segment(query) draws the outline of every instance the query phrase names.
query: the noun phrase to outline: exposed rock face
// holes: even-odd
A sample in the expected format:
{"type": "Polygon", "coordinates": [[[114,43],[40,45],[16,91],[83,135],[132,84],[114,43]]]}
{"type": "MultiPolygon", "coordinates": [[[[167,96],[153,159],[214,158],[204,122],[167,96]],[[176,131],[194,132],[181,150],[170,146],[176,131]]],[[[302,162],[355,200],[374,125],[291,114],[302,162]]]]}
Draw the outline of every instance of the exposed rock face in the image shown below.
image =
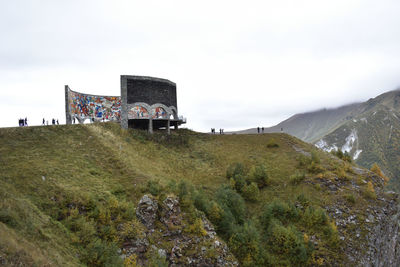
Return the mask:
{"type": "Polygon", "coordinates": [[[201,223],[197,226],[196,231],[193,231],[193,225],[188,225],[185,217],[185,213],[181,212],[180,204],[178,198],[174,196],[168,196],[159,206],[156,199],[145,194],[140,201],[136,213],[137,218],[146,226],[147,230],[143,239],[130,240],[125,243],[123,251],[126,256],[136,254],[138,263],[145,266],[148,262],[149,255],[156,255],[167,260],[169,266],[239,266],[234,257],[229,251],[226,244],[217,238],[216,233],[211,223],[203,216],[199,219],[201,223]]]}
{"type": "Polygon", "coordinates": [[[137,218],[149,229],[153,227],[155,221],[157,216],[157,211],[158,207],[157,200],[156,200],[152,198],[147,195],[144,195],[141,199],[138,205],[138,207],[136,211],[137,218]]]}
{"type": "Polygon", "coordinates": [[[399,232],[398,213],[399,213],[397,201],[393,200],[380,200],[386,202],[386,207],[380,210],[373,210],[374,215],[369,216],[367,220],[373,225],[367,228],[370,230],[368,244],[369,249],[360,265],[367,266],[400,266],[400,239],[399,232]]]}
{"type": "MultiPolygon", "coordinates": [[[[392,192],[384,192],[384,183],[383,179],[373,173],[363,169],[355,168],[354,172],[371,180],[375,186],[376,199],[371,199],[368,205],[359,209],[351,208],[346,201],[336,203],[325,208],[336,223],[343,246],[341,248],[346,258],[345,260],[349,265],[358,266],[400,266],[400,238],[398,218],[400,211],[398,201],[398,195],[392,192]]],[[[333,194],[337,191],[343,190],[345,183],[336,183],[335,188],[331,184],[323,183],[333,194]]],[[[362,192],[359,185],[353,183],[350,188],[354,194],[362,192]]],[[[360,181],[367,183],[364,179],[360,181]]]]}

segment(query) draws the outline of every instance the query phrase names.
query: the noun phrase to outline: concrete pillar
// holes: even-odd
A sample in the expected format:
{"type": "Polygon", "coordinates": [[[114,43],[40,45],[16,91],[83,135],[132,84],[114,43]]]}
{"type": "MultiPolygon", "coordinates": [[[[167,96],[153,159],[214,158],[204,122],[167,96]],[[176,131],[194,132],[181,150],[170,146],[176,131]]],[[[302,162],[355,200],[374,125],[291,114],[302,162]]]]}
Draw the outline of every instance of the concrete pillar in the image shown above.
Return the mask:
{"type": "MultiPolygon", "coordinates": [[[[127,79],[125,76],[121,75],[121,127],[125,129],[128,129],[128,112],[127,93],[127,79]]],[[[149,129],[150,131],[150,126],[149,129]]]]}
{"type": "Polygon", "coordinates": [[[153,120],[151,116],[149,119],[149,123],[148,132],[151,134],[153,134],[153,120]]]}
{"type": "Polygon", "coordinates": [[[167,122],[167,133],[170,134],[170,119],[168,119],[167,122]]]}
{"type": "Polygon", "coordinates": [[[66,120],[66,124],[72,124],[72,119],[70,114],[69,103],[69,86],[67,85],[65,85],[65,104],[66,120]]]}

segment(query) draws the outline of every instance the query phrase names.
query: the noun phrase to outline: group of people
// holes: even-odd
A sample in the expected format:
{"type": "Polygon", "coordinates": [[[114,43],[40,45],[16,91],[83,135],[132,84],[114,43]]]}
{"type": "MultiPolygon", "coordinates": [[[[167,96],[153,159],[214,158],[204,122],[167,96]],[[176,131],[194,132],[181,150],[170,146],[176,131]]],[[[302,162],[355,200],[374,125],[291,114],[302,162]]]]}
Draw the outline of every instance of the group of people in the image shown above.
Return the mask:
{"type": "MultiPolygon", "coordinates": [[[[57,118],[57,120],[53,118],[52,119],[52,125],[57,125],[55,124],[59,125],[59,121],[57,118]]],[[[47,120],[44,119],[46,118],[43,118],[42,123],[42,125],[49,125],[49,121],[47,120]]]]}
{"type": "Polygon", "coordinates": [[[261,127],[257,127],[257,133],[259,134],[261,130],[261,133],[264,133],[264,127],[259,128],[261,127]]]}
{"type": "MultiPolygon", "coordinates": [[[[219,134],[224,134],[224,129],[219,129],[219,134]]],[[[211,133],[214,134],[215,134],[215,128],[211,128],[211,133]]]]}
{"type": "Polygon", "coordinates": [[[28,122],[27,117],[24,119],[20,118],[19,121],[19,125],[20,127],[24,126],[28,126],[28,122]]]}
{"type": "MultiPolygon", "coordinates": [[[[19,121],[19,125],[20,127],[24,126],[28,126],[28,121],[27,117],[24,119],[20,118],[19,121]]],[[[59,121],[60,120],[52,118],[54,119],[51,120],[52,125],[59,125],[59,121]]],[[[44,119],[43,117],[42,124],[43,125],[49,125],[49,121],[44,119]]]]}

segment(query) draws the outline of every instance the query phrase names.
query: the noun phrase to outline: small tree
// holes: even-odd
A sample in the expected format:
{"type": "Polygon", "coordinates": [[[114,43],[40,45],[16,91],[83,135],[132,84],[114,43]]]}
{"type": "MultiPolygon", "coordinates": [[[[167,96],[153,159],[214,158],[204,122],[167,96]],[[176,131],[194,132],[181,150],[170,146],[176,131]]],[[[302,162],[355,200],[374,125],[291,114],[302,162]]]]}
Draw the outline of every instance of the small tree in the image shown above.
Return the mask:
{"type": "Polygon", "coordinates": [[[259,188],[263,188],[263,187],[267,186],[268,182],[269,182],[268,179],[269,178],[267,173],[265,165],[261,164],[259,164],[252,168],[251,174],[250,176],[252,181],[256,183],[259,188]]]}
{"type": "Polygon", "coordinates": [[[232,165],[231,163],[227,169],[226,174],[227,179],[233,178],[235,176],[240,175],[244,176],[246,172],[245,170],[245,166],[241,163],[233,163],[232,165]]]}
{"type": "Polygon", "coordinates": [[[370,170],[379,176],[383,179],[384,179],[385,183],[386,184],[389,180],[389,178],[383,174],[383,173],[377,163],[374,163],[371,168],[370,170]]]}
{"type": "Polygon", "coordinates": [[[245,199],[249,201],[256,202],[259,198],[259,189],[256,183],[252,182],[250,185],[246,185],[243,190],[242,194],[245,199]]]}

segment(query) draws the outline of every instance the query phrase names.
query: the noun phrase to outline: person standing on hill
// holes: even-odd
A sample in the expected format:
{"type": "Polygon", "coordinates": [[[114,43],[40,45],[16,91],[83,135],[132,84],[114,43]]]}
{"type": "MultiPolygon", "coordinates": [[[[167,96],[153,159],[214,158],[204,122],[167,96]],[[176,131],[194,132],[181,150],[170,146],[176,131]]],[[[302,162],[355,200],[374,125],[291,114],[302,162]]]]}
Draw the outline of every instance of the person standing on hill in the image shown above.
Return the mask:
{"type": "Polygon", "coordinates": [[[262,127],[262,133],[264,133],[264,127],[262,127]]]}
{"type": "Polygon", "coordinates": [[[27,120],[27,116],[24,121],[24,126],[28,126],[27,120]]]}
{"type": "Polygon", "coordinates": [[[260,127],[257,127],[257,132],[259,135],[260,131],[260,127]]]}
{"type": "Polygon", "coordinates": [[[43,118],[42,123],[42,125],[45,125],[45,118],[43,118]]]}

